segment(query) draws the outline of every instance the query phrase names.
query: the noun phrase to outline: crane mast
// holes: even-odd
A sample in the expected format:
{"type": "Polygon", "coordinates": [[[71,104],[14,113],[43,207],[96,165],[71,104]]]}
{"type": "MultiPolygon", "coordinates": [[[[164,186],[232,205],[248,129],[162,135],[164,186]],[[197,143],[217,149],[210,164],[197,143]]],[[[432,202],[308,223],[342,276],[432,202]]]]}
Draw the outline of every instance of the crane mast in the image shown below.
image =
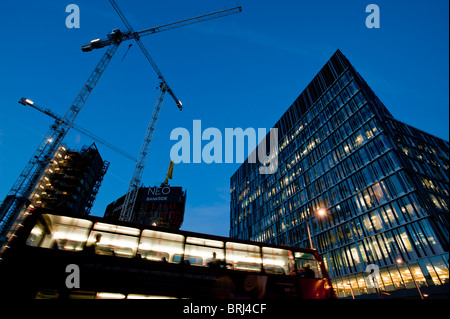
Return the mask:
{"type": "Polygon", "coordinates": [[[53,156],[84,105],[90,94],[100,78],[121,42],[121,38],[114,38],[114,40],[102,57],[68,110],[64,116],[62,121],[56,120],[31,158],[8,193],[0,208],[0,245],[4,243],[8,238],[8,234],[15,230],[15,225],[21,218],[20,214],[31,195],[32,197],[32,192],[47,166],[50,160],[53,156]]]}
{"type": "Polygon", "coordinates": [[[150,146],[159,116],[164,97],[167,90],[167,86],[163,81],[160,85],[160,91],[155,105],[153,111],[139,155],[131,181],[122,208],[119,219],[125,221],[130,221],[132,217],[135,204],[139,188],[141,184],[144,169],[149,153],[150,146]]]}
{"type": "MultiPolygon", "coordinates": [[[[148,157],[150,146],[159,116],[165,93],[170,93],[180,111],[182,108],[182,102],[177,98],[161,72],[140,39],[139,33],[135,31],[117,4],[114,0],[109,0],[111,4],[124,23],[128,30],[127,35],[134,39],[157,74],[160,81],[160,92],[156,102],[150,122],[148,127],[146,133],[130,184],[123,204],[119,218],[121,220],[128,221],[132,220],[134,211],[135,204],[139,189],[142,181],[142,177],[146,161],[148,157]]],[[[181,21],[170,24],[167,28],[159,28],[154,31],[162,31],[178,27],[184,25],[208,20],[230,14],[237,13],[237,10],[223,10],[227,13],[220,13],[218,12],[191,19],[181,21]]],[[[141,34],[151,34],[148,29],[141,32],[141,34]]],[[[240,6],[238,12],[242,12],[240,6]]]]}

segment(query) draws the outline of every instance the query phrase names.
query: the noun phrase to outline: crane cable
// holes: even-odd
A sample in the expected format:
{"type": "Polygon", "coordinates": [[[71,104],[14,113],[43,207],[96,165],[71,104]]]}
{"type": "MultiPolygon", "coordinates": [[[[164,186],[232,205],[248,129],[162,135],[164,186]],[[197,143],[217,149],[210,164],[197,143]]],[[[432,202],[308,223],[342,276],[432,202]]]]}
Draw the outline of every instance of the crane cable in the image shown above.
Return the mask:
{"type": "Polygon", "coordinates": [[[121,61],[121,63],[122,63],[128,52],[132,45],[133,44],[129,44],[129,45],[121,61]]]}

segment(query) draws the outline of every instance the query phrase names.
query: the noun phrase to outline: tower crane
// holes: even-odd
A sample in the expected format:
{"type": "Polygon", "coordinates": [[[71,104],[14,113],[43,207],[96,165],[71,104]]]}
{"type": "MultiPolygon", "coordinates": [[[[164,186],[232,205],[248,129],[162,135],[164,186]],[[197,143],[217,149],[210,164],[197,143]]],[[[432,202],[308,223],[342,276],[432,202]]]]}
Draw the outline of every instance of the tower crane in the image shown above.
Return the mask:
{"type": "MultiPolygon", "coordinates": [[[[115,146],[85,129],[74,123],[72,126],[72,128],[100,143],[109,148],[121,154],[126,157],[135,162],[138,160],[130,154],[123,150],[115,146]]],[[[56,120],[56,124],[58,124],[63,120],[61,116],[55,113],[49,109],[45,109],[35,104],[32,100],[25,98],[20,98],[19,103],[25,106],[29,106],[51,117],[56,120]]]]}
{"type": "MultiPolygon", "coordinates": [[[[123,32],[118,29],[113,30],[114,35],[119,37],[123,40],[121,41],[134,39],[157,74],[160,81],[165,84],[165,90],[171,95],[179,109],[182,110],[182,102],[177,98],[154,61],[140,39],[141,37],[153,34],[159,32],[165,31],[200,22],[218,18],[237,13],[242,12],[241,6],[195,17],[164,25],[135,32],[133,28],[114,0],[109,0],[111,4],[127,28],[127,32],[123,32]]],[[[109,36],[105,39],[96,39],[87,44],[82,46],[82,51],[87,52],[108,46],[113,43],[113,38],[109,36]]]]}
{"type": "Polygon", "coordinates": [[[33,194],[35,187],[56,151],[69,130],[110,61],[121,42],[121,38],[111,34],[112,42],[108,49],[102,57],[68,110],[60,123],[55,122],[51,127],[29,161],[8,193],[6,197],[0,206],[0,244],[1,246],[10,238],[9,234],[13,233],[24,217],[25,213],[23,209],[33,194]]]}
{"type": "MultiPolygon", "coordinates": [[[[68,131],[72,127],[75,120],[121,43],[126,40],[134,39],[138,44],[157,73],[161,82],[161,90],[162,96],[167,91],[171,94],[180,110],[182,107],[181,103],[176,97],[140,40],[141,36],[152,34],[159,32],[166,31],[186,25],[200,22],[240,12],[240,7],[208,14],[201,16],[138,32],[134,31],[117,6],[114,1],[110,1],[114,8],[119,14],[128,28],[128,32],[123,33],[118,29],[113,30],[104,40],[94,40],[82,47],[83,52],[107,46],[108,48],[83,86],[61,121],[55,121],[15,182],[0,206],[0,247],[4,244],[20,224],[25,215],[23,210],[37,185],[50,160],[54,155],[68,131]]],[[[161,102],[163,97],[159,94],[161,102]]]]}
{"type": "MultiPolygon", "coordinates": [[[[209,14],[190,19],[184,20],[155,28],[144,30],[140,32],[135,32],[133,28],[114,0],[109,0],[111,4],[127,28],[127,32],[122,33],[123,36],[133,38],[136,42],[157,74],[160,81],[160,90],[141,148],[135,168],[120,214],[119,219],[124,221],[128,221],[132,220],[136,200],[141,182],[144,169],[149,153],[150,146],[159,116],[165,93],[167,92],[171,95],[179,109],[182,110],[182,104],[176,97],[163,75],[155,63],[140,39],[141,36],[151,34],[159,30],[173,29],[185,25],[190,24],[241,12],[242,8],[238,7],[209,14]]],[[[108,40],[103,40],[95,41],[93,46],[102,46],[104,42],[107,46],[108,40]]],[[[84,50],[88,50],[88,46],[84,46],[84,50]]],[[[92,41],[90,45],[92,46],[92,41]]]]}

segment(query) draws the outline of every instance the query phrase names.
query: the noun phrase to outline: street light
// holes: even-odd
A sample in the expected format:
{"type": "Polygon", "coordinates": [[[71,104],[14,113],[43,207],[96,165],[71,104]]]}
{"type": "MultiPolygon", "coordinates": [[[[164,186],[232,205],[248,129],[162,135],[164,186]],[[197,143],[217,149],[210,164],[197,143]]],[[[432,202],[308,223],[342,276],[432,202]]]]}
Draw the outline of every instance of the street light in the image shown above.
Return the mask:
{"type": "Polygon", "coordinates": [[[414,282],[417,289],[422,300],[423,298],[424,300],[424,295],[422,293],[418,284],[410,267],[408,262],[406,261],[404,261],[400,258],[399,258],[395,261],[399,264],[406,264],[414,282]]]}
{"type": "Polygon", "coordinates": [[[326,210],[322,208],[318,209],[318,213],[317,211],[318,216],[322,216],[321,217],[326,215],[326,210]]]}
{"type": "MultiPolygon", "coordinates": [[[[308,221],[306,223],[308,236],[310,244],[311,249],[314,249],[312,242],[311,232],[309,224],[311,220],[311,217],[309,217],[308,221]]],[[[317,215],[321,217],[325,216],[326,214],[326,210],[322,208],[319,208],[317,211],[317,215]]]]}

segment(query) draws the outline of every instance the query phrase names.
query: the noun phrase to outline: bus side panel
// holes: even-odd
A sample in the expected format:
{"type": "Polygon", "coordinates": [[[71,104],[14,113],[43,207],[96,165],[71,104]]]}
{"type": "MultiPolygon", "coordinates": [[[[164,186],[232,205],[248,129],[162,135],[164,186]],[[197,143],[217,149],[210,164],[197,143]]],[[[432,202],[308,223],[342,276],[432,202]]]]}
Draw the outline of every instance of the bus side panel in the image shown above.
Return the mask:
{"type": "Polygon", "coordinates": [[[298,279],[299,283],[299,293],[302,299],[324,299],[328,298],[328,294],[325,288],[324,287],[324,281],[321,279],[304,278],[300,278],[298,279]]]}

